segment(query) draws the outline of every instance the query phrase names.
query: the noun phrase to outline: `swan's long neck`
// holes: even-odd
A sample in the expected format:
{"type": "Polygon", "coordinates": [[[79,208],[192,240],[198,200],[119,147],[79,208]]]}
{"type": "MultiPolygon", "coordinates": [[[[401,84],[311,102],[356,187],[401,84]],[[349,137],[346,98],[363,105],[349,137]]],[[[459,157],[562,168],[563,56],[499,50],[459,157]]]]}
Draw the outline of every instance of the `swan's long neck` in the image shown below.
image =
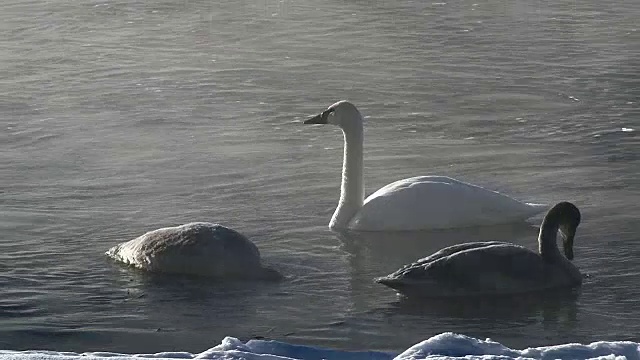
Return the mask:
{"type": "Polygon", "coordinates": [[[338,229],[346,229],[350,221],[363,205],[364,199],[363,158],[363,127],[361,121],[358,123],[343,129],[345,143],[342,173],[341,192],[339,203],[334,213],[329,226],[338,229]]]}
{"type": "Polygon", "coordinates": [[[553,262],[563,257],[560,252],[557,245],[557,236],[559,225],[556,221],[550,221],[545,218],[542,223],[541,226],[538,239],[539,245],[539,251],[541,255],[546,261],[553,262]]]}

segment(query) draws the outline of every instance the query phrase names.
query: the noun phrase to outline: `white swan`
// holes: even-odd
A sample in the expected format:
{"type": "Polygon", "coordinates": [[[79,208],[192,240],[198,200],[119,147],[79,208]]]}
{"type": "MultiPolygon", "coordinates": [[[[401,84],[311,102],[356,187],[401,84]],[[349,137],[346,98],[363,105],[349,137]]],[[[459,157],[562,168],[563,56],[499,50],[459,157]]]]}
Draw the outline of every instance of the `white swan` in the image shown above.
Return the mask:
{"type": "Polygon", "coordinates": [[[148,232],[139,237],[115,246],[108,250],[105,254],[117,261],[151,272],[207,276],[217,278],[238,279],[276,280],[282,277],[277,271],[262,265],[259,251],[255,244],[241,234],[231,229],[221,225],[203,222],[196,222],[174,227],[167,227],[148,232]]]}
{"type": "Polygon", "coordinates": [[[525,203],[491,190],[443,176],[423,176],[408,178],[388,184],[364,199],[363,167],[363,118],[355,106],[347,101],[341,101],[331,105],[328,109],[304,122],[304,124],[331,124],[339,126],[343,130],[345,143],[340,200],[328,227],[334,229],[348,229],[368,231],[419,230],[453,228],[500,224],[524,220],[547,209],[547,205],[525,203]]]}
{"type": "Polygon", "coordinates": [[[568,202],[559,202],[547,213],[542,222],[538,238],[539,246],[539,253],[515,244],[495,241],[466,243],[450,246],[404,267],[385,277],[377,278],[376,282],[386,285],[407,296],[432,297],[441,297],[495,295],[515,294],[561,288],[571,288],[582,284],[582,274],[569,260],[573,260],[573,241],[581,216],[576,206],[568,202]],[[564,257],[559,251],[556,241],[558,229],[563,237],[564,257]]]}

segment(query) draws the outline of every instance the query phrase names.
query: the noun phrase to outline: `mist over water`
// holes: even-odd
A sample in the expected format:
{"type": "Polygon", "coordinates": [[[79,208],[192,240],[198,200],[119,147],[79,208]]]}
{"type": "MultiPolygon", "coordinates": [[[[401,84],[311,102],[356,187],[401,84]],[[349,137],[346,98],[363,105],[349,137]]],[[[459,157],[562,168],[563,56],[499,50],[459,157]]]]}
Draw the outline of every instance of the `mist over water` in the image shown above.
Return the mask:
{"type": "Polygon", "coordinates": [[[346,349],[401,350],[445,330],[493,339],[513,348],[572,342],[639,339],[640,215],[640,30],[640,2],[512,1],[468,2],[291,0],[181,1],[10,1],[0,4],[0,45],[0,289],[0,348],[86,351],[149,352],[180,349],[197,352],[217,344],[226,335],[247,339],[254,337],[346,349]],[[584,215],[575,240],[575,263],[587,277],[580,292],[491,303],[408,303],[372,280],[439,248],[463,241],[504,240],[536,248],[536,227],[519,226],[420,233],[338,234],[326,228],[339,196],[343,136],[336,127],[304,126],[301,121],[342,98],[354,102],[365,117],[365,179],[367,195],[393,180],[416,175],[448,175],[533,202],[573,201],[584,215]],[[152,276],[119,266],[103,255],[109,247],[153,229],[193,221],[219,222],[245,234],[259,246],[264,260],[288,276],[281,284],[221,283],[203,279],[152,276]]]}

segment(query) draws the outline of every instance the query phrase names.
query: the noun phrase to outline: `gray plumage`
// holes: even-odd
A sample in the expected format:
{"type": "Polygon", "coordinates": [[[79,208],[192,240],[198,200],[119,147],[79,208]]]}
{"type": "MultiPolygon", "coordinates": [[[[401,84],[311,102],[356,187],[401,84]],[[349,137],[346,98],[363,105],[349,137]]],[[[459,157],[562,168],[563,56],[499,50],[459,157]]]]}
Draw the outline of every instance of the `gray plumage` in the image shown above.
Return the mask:
{"type": "Polygon", "coordinates": [[[448,247],[406,266],[387,276],[376,279],[376,281],[390,287],[407,296],[434,297],[448,297],[459,296],[513,294],[557,288],[580,286],[583,278],[579,271],[569,260],[573,258],[573,239],[580,220],[580,213],[572,203],[562,202],[554,206],[546,215],[541,226],[539,238],[540,252],[536,252],[521,246],[510,243],[493,241],[464,243],[448,247]],[[563,235],[565,257],[559,252],[556,242],[556,235],[559,229],[563,235]]]}

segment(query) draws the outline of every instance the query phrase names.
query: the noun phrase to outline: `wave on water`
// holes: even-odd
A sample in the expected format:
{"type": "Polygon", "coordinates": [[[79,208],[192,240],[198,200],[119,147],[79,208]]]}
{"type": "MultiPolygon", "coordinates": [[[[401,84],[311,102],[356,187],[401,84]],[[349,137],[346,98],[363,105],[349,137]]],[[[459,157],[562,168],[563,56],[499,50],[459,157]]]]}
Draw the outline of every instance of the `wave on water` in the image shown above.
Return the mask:
{"type": "Polygon", "coordinates": [[[502,360],[513,359],[539,359],[543,360],[560,359],[623,359],[636,360],[640,359],[640,343],[626,341],[598,341],[587,345],[574,343],[516,350],[489,339],[484,340],[453,333],[442,333],[421,342],[409,348],[400,354],[376,351],[344,351],[289,344],[284,342],[263,340],[251,340],[245,343],[233,337],[225,337],[220,344],[201,353],[194,354],[187,352],[165,352],[153,354],[125,354],[105,352],[74,353],[70,352],[36,351],[16,351],[0,350],[0,360],[60,360],[99,359],[108,358],[112,360],[128,358],[242,360],[289,360],[293,359],[316,360],[326,359],[345,360],[393,360],[448,359],[498,359],[502,360]]]}

